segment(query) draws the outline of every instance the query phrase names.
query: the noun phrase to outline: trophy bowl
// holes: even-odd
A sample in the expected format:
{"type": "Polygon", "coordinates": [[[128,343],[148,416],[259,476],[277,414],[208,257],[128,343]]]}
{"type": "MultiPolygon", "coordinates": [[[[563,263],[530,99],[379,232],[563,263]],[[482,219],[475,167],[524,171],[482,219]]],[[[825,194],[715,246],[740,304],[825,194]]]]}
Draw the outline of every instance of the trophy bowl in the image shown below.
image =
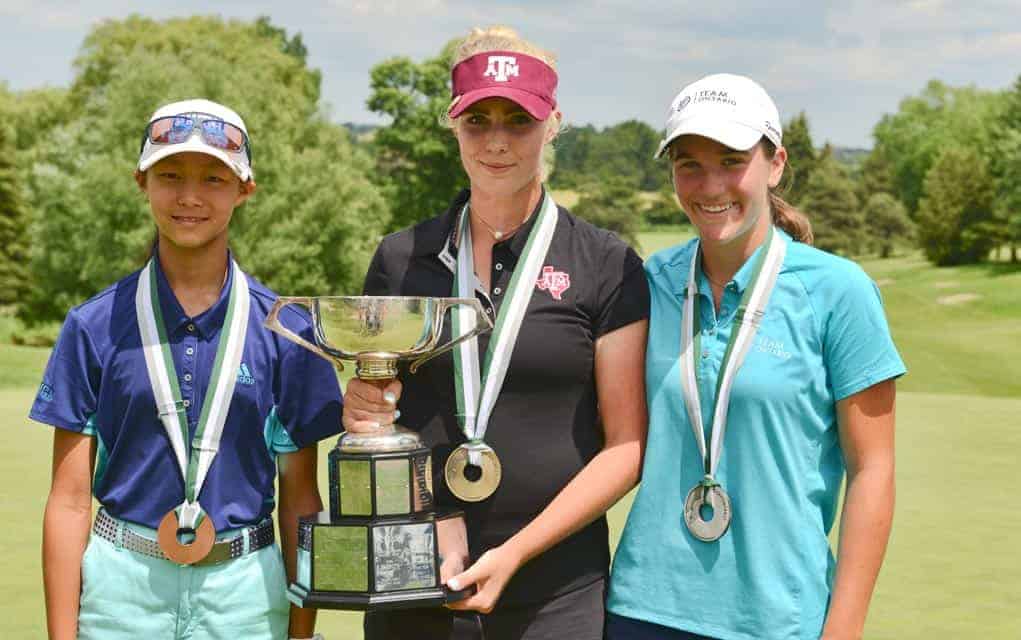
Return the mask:
{"type": "Polygon", "coordinates": [[[426,361],[450,350],[458,344],[492,328],[492,324],[478,300],[456,298],[371,296],[326,296],[322,297],[282,297],[277,299],[264,324],[275,332],[333,362],[339,370],[343,370],[343,360],[356,362],[356,375],[363,380],[389,380],[397,376],[396,363],[400,360],[412,360],[409,371],[413,373],[426,361]],[[456,306],[466,307],[480,319],[473,330],[438,347],[446,311],[456,306]],[[292,304],[303,306],[311,313],[314,336],[314,344],[293,333],[279,322],[278,315],[281,309],[292,304]]]}
{"type": "MultiPolygon", "coordinates": [[[[469,592],[448,590],[442,582],[467,567],[469,553],[463,511],[436,509],[433,497],[431,454],[416,432],[392,423],[370,433],[343,433],[329,456],[329,510],[299,518],[298,573],[287,594],[296,605],[323,608],[369,610],[432,606],[463,599],[469,592]]],[[[398,361],[410,361],[409,372],[414,373],[424,362],[493,327],[477,299],[413,297],[335,296],[327,297],[279,297],[264,322],[268,328],[328,360],[342,371],[344,361],[354,361],[356,377],[381,387],[397,376],[398,361]],[[312,318],[312,342],[304,339],[279,323],[279,312],[291,303],[307,308],[312,318]],[[440,346],[439,342],[446,311],[475,315],[473,329],[440,346]]]]}

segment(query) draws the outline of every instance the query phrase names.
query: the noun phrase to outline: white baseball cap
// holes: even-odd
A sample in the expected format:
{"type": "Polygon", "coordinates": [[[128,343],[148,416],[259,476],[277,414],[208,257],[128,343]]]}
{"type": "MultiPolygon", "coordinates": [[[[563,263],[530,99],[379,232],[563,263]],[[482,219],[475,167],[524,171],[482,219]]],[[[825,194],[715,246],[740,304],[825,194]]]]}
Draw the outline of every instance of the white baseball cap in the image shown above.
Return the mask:
{"type": "Polygon", "coordinates": [[[218,103],[204,99],[190,99],[165,105],[156,110],[150,118],[137,167],[139,171],[145,171],[155,163],[171,155],[186,152],[200,152],[217,158],[225,164],[244,182],[254,178],[250,158],[250,151],[247,130],[243,120],[235,111],[218,103]],[[150,133],[155,121],[168,119],[168,128],[181,126],[185,136],[178,142],[154,142],[150,133]],[[198,120],[222,122],[230,126],[205,129],[186,120],[187,116],[196,116],[198,120]],[[210,136],[217,136],[215,142],[210,136]],[[178,116],[180,121],[172,120],[178,116]]]}
{"type": "Polygon", "coordinates": [[[672,100],[665,129],[666,133],[654,157],[660,158],[672,142],[682,135],[693,134],[710,138],[733,149],[742,150],[750,149],[764,136],[777,146],[781,146],[782,130],[778,109],[773,101],[759,84],[747,77],[733,74],[712,74],[688,85],[672,100]]]}

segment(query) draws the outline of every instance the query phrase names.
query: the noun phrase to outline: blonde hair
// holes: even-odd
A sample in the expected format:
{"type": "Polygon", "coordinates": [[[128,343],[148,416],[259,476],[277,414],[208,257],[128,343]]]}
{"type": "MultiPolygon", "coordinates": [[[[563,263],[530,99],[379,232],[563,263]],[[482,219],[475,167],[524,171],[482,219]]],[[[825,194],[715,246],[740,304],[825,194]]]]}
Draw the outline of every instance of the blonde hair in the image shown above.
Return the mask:
{"type": "Polygon", "coordinates": [[[521,37],[512,27],[500,25],[485,27],[474,27],[469,33],[459,44],[455,50],[451,65],[451,70],[459,63],[476,54],[487,51],[510,51],[525,54],[541,60],[552,68],[556,69],[556,56],[550,51],[543,49],[521,37]]]}
{"type": "MultiPolygon", "coordinates": [[[[486,27],[474,27],[455,49],[450,64],[451,73],[458,64],[475,55],[488,51],[507,51],[521,53],[539,59],[555,70],[556,66],[556,56],[552,52],[542,48],[523,38],[512,27],[501,25],[493,25],[486,27]]],[[[545,183],[553,169],[555,154],[552,143],[562,129],[562,118],[552,117],[546,119],[547,127],[554,128],[553,134],[548,143],[544,146],[540,179],[545,183]]],[[[455,103],[451,102],[439,119],[442,126],[452,129],[454,124],[448,113],[455,103]]]]}

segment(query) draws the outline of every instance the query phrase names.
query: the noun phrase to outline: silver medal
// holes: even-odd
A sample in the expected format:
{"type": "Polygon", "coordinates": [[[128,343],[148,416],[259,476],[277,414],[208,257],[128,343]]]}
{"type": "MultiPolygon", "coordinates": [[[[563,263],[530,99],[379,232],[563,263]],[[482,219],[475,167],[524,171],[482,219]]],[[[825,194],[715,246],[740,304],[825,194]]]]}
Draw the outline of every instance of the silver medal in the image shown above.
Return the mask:
{"type": "Polygon", "coordinates": [[[729,497],[720,485],[711,486],[707,488],[700,483],[690,490],[686,498],[684,508],[684,517],[686,525],[691,534],[698,539],[705,542],[713,542],[722,537],[728,531],[732,518],[732,509],[729,497]],[[707,521],[703,519],[701,511],[704,504],[712,507],[712,517],[707,521]]]}
{"type": "Polygon", "coordinates": [[[684,520],[692,536],[704,542],[715,542],[728,531],[732,518],[732,506],[728,495],[714,478],[718,473],[727,425],[727,415],[735,377],[751,347],[783,263],[787,243],[772,228],[752,270],[754,274],[742,297],[739,310],[735,315],[735,322],[717,378],[716,401],[710,426],[710,442],[706,442],[700,397],[699,367],[695,365],[697,354],[702,354],[698,287],[696,280],[697,267],[701,259],[701,249],[697,250],[691,262],[682,317],[681,391],[689,421],[703,465],[704,479],[687,494],[684,507],[684,520]],[[704,520],[701,513],[704,506],[712,507],[710,520],[704,520]]]}

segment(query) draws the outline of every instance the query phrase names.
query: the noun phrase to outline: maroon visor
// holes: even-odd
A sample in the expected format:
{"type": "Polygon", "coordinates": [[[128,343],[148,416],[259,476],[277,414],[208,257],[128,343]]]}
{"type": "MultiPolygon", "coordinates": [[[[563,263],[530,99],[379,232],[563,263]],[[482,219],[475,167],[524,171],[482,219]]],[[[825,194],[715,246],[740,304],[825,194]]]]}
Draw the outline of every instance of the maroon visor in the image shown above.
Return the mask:
{"type": "Polygon", "coordinates": [[[517,52],[505,51],[487,51],[470,57],[457,64],[452,71],[453,98],[457,99],[449,110],[448,116],[455,118],[472,105],[487,98],[500,97],[511,100],[526,110],[530,115],[539,120],[545,120],[556,107],[557,73],[541,59],[517,52]]]}

